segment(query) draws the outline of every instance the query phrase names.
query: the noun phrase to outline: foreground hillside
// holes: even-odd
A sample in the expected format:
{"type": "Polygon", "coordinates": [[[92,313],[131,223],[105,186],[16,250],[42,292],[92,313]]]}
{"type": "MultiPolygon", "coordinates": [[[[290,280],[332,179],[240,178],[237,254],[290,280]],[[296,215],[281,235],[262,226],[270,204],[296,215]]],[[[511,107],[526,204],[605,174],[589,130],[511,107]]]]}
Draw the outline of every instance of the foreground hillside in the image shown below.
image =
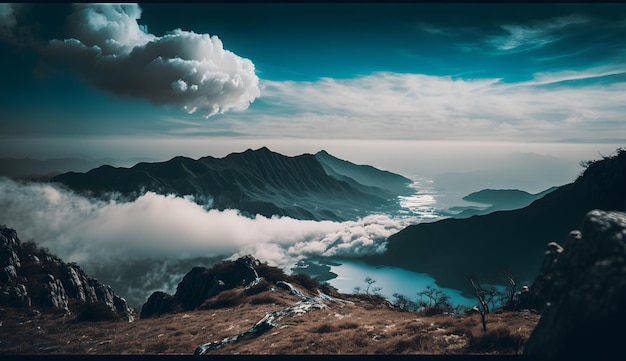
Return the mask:
{"type": "MultiPolygon", "coordinates": [[[[539,319],[539,315],[526,312],[508,312],[488,315],[488,332],[483,332],[479,314],[471,314],[426,316],[418,313],[401,311],[377,300],[369,300],[367,296],[340,295],[349,303],[330,303],[327,308],[319,309],[300,315],[296,314],[285,316],[275,328],[258,337],[245,338],[212,351],[208,354],[459,354],[468,353],[513,354],[522,352],[524,343],[539,319]]],[[[0,354],[192,354],[200,344],[224,339],[249,329],[269,312],[297,303],[299,299],[283,290],[267,290],[248,297],[242,287],[214,299],[222,303],[209,309],[161,315],[157,318],[140,319],[131,323],[110,321],[100,322],[76,322],[73,318],[55,314],[45,314],[36,318],[24,313],[15,313],[7,308],[0,309],[0,317],[3,323],[0,329],[0,354]]]]}
{"type": "MultiPolygon", "coordinates": [[[[62,303],[40,303],[54,295],[57,300],[67,300],[59,296],[67,286],[62,281],[50,288],[50,275],[40,277],[38,272],[23,273],[21,259],[33,258],[13,251],[20,243],[14,230],[2,229],[2,249],[5,275],[11,276],[8,286],[3,285],[0,300],[0,354],[194,354],[198,355],[235,354],[522,354],[553,360],[566,359],[625,359],[622,328],[626,318],[623,305],[626,300],[626,264],[625,249],[626,213],[595,210],[586,215],[579,230],[572,230],[563,246],[553,243],[547,245],[540,271],[530,288],[524,287],[505,304],[506,311],[489,306],[486,289],[477,286],[476,295],[481,305],[473,310],[454,309],[434,293],[412,306],[398,297],[394,304],[378,296],[374,289],[355,295],[340,294],[333,288],[304,275],[289,275],[250,256],[220,263],[210,268],[194,267],[181,280],[174,295],[158,291],[153,293],[143,306],[138,320],[99,300],[62,303]]],[[[39,249],[39,256],[46,260],[37,267],[49,271],[51,265],[64,266],[63,262],[39,249]]],[[[96,285],[98,281],[90,280],[87,285],[96,285]]]]}
{"type": "Polygon", "coordinates": [[[538,320],[538,315],[528,312],[509,312],[490,315],[488,332],[483,332],[478,314],[443,314],[443,310],[429,310],[432,317],[423,312],[408,312],[375,294],[346,295],[305,275],[287,275],[281,270],[248,256],[232,261],[224,261],[210,268],[193,267],[180,282],[174,295],[156,291],[144,304],[139,318],[110,288],[87,276],[77,264],[68,264],[31,242],[22,243],[13,229],[2,227],[0,234],[0,354],[192,354],[200,345],[206,345],[204,354],[280,354],[469,353],[519,353],[538,320]],[[230,337],[232,342],[218,343],[230,337]]]}

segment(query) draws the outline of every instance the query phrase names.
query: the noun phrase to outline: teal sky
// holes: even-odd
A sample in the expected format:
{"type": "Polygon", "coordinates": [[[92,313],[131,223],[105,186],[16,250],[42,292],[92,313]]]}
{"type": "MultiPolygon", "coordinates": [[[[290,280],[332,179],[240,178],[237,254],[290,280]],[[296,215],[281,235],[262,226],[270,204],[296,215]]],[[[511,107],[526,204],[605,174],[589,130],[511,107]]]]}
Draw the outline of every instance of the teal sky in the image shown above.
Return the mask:
{"type": "MultiPolygon", "coordinates": [[[[0,4],[0,68],[2,73],[0,119],[1,156],[41,156],[73,152],[91,155],[84,142],[93,139],[94,148],[118,147],[121,142],[143,144],[145,153],[163,148],[163,142],[176,143],[176,150],[185,154],[184,144],[233,142],[242,150],[267,139],[318,144],[320,150],[327,141],[351,140],[554,143],[561,144],[626,144],[626,6],[622,4],[297,4],[142,4],[138,5],[0,4]]],[[[137,146],[130,151],[141,153],[137,146]]]]}

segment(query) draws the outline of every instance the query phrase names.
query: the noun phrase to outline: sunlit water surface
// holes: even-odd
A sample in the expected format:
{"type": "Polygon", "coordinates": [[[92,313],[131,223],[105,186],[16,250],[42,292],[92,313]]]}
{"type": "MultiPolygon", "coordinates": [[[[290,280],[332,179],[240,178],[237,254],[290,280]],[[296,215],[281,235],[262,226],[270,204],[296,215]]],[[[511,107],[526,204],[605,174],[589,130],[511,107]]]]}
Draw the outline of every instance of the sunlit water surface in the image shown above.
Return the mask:
{"type": "MultiPolygon", "coordinates": [[[[331,271],[339,276],[326,282],[343,293],[353,293],[356,287],[360,287],[360,292],[365,292],[368,284],[364,282],[367,276],[376,281],[370,288],[370,292],[376,291],[374,288],[380,287],[379,293],[386,298],[392,301],[395,300],[394,294],[399,294],[404,296],[413,301],[419,301],[420,297],[416,293],[426,289],[427,285],[437,289],[435,281],[432,277],[426,274],[414,272],[399,268],[384,266],[372,266],[362,262],[345,259],[340,260],[333,260],[341,264],[337,266],[331,264],[331,271]]],[[[440,288],[446,295],[450,296],[449,302],[454,306],[459,304],[467,306],[472,306],[476,304],[476,300],[462,296],[460,291],[447,288],[440,288]]]]}
{"type": "MultiPolygon", "coordinates": [[[[472,306],[476,304],[476,300],[462,296],[459,290],[438,287],[434,278],[427,274],[415,272],[400,268],[384,266],[372,266],[365,263],[347,259],[338,260],[333,259],[338,265],[330,264],[331,271],[339,276],[326,282],[344,293],[353,293],[358,286],[363,293],[367,287],[364,278],[369,277],[376,281],[371,287],[380,287],[379,293],[390,300],[395,300],[394,294],[400,294],[414,301],[421,300],[417,293],[423,291],[428,286],[441,289],[446,295],[450,296],[450,303],[454,306],[459,305],[472,306]]],[[[446,196],[438,193],[432,180],[425,178],[417,178],[411,186],[416,192],[411,196],[399,196],[399,202],[402,209],[392,216],[398,218],[409,224],[414,224],[439,220],[447,217],[446,213],[447,207],[439,203],[438,199],[446,196]]]]}

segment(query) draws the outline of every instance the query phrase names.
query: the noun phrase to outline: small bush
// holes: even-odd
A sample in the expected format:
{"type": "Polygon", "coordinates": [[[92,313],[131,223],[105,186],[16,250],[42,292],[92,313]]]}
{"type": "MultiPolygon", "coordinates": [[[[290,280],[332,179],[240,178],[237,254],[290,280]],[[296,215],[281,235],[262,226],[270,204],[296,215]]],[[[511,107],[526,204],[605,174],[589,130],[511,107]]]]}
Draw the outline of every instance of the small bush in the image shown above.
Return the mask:
{"type": "Polygon", "coordinates": [[[354,322],[347,322],[340,324],[338,327],[341,329],[354,329],[359,328],[359,324],[354,322]]]}
{"type": "Polygon", "coordinates": [[[245,295],[250,296],[255,295],[264,291],[268,290],[271,286],[271,285],[267,280],[263,279],[253,286],[249,288],[244,291],[245,295]]]}
{"type": "Polygon", "coordinates": [[[231,290],[226,290],[219,293],[215,296],[210,299],[206,300],[199,308],[203,310],[210,309],[215,309],[231,307],[237,306],[243,302],[243,294],[240,289],[229,289],[231,290]]]}
{"type": "Polygon", "coordinates": [[[440,315],[449,310],[447,308],[437,307],[439,306],[435,307],[427,307],[423,309],[420,313],[425,316],[431,316],[440,315]]]}
{"type": "Polygon", "coordinates": [[[288,277],[283,270],[277,267],[270,266],[266,263],[261,263],[256,269],[258,275],[268,281],[269,283],[274,284],[279,281],[283,281],[288,279],[288,277]]]}
{"type": "Polygon", "coordinates": [[[94,322],[113,321],[117,321],[121,318],[115,312],[104,303],[97,302],[95,303],[86,303],[80,306],[79,307],[78,314],[75,320],[77,322],[94,322]]]}
{"type": "Polygon", "coordinates": [[[154,354],[158,354],[163,353],[169,349],[169,345],[164,341],[160,341],[159,343],[154,344],[147,347],[145,352],[147,353],[154,354]]]}
{"type": "Polygon", "coordinates": [[[413,351],[420,351],[426,349],[426,340],[424,336],[420,335],[416,335],[411,338],[406,340],[401,340],[397,342],[391,351],[394,353],[401,353],[408,350],[413,351]]]}
{"type": "Polygon", "coordinates": [[[337,330],[338,329],[334,326],[327,323],[326,323],[324,324],[323,324],[314,330],[313,332],[318,333],[327,333],[336,332],[337,330]]]}
{"type": "Polygon", "coordinates": [[[334,297],[339,297],[341,296],[336,288],[326,283],[322,283],[320,287],[320,291],[327,295],[334,297]]]}
{"type": "Polygon", "coordinates": [[[251,305],[270,304],[279,304],[282,302],[277,299],[271,295],[258,295],[256,296],[251,298],[249,302],[251,305]]]}
{"type": "Polygon", "coordinates": [[[293,275],[289,278],[295,282],[299,284],[303,287],[309,291],[314,292],[316,292],[321,286],[320,282],[318,280],[311,277],[305,274],[300,273],[298,274],[293,275]]]}
{"type": "Polygon", "coordinates": [[[470,352],[481,353],[489,353],[494,352],[503,354],[506,353],[518,353],[526,340],[520,335],[511,334],[509,330],[505,328],[499,328],[477,336],[468,333],[469,340],[466,351],[470,352]]]}

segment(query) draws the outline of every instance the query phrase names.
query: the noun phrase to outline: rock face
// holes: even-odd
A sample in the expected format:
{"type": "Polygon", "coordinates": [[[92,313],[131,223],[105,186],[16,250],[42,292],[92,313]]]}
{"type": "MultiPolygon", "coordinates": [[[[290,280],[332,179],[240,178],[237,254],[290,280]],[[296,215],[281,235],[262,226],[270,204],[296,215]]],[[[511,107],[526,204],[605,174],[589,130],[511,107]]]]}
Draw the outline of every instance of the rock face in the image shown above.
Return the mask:
{"type": "Polygon", "coordinates": [[[17,231],[0,225],[0,305],[4,305],[22,308],[38,308],[51,311],[59,311],[69,314],[74,306],[91,303],[104,303],[113,311],[126,320],[133,321],[136,317],[136,313],[126,302],[123,298],[115,294],[111,287],[88,277],[78,265],[66,263],[30,242],[22,243],[17,236],[17,231]]]}
{"type": "Polygon", "coordinates": [[[179,310],[192,310],[198,307],[205,301],[222,291],[240,286],[246,286],[254,283],[259,277],[255,269],[261,262],[255,258],[248,255],[233,261],[225,261],[209,269],[202,267],[195,267],[185,275],[182,281],[178,284],[176,293],[172,296],[159,291],[153,293],[142,307],[140,317],[145,318],[179,310]]]}
{"type": "Polygon", "coordinates": [[[626,213],[594,210],[588,213],[584,220],[581,231],[573,231],[563,248],[552,245],[541,270],[532,287],[534,303],[540,308],[545,308],[540,320],[525,346],[525,354],[546,356],[552,358],[567,356],[589,356],[598,357],[619,355],[626,356],[626,349],[622,346],[626,320],[626,237],[626,213]]]}

